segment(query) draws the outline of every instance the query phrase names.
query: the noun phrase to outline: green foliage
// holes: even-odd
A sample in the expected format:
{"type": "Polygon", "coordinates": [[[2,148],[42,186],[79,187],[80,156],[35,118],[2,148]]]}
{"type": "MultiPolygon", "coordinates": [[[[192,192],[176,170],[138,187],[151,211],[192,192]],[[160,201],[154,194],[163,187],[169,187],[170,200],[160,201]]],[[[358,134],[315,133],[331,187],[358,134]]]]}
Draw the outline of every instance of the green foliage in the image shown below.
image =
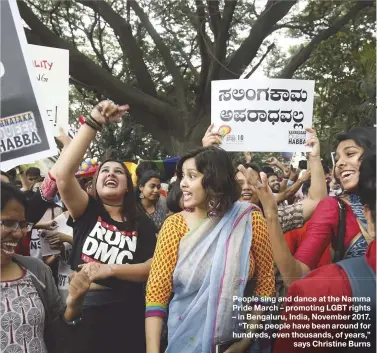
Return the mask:
{"type": "MultiPolygon", "coordinates": [[[[97,134],[96,138],[91,145],[87,153],[87,157],[96,158],[100,158],[106,154],[111,153],[112,156],[120,160],[136,162],[140,159],[163,159],[169,157],[159,142],[153,139],[151,135],[145,132],[142,126],[134,121],[132,117],[128,114],[123,117],[123,121],[117,126],[105,126],[101,132],[97,134]]],[[[85,116],[89,114],[94,104],[102,98],[87,92],[79,89],[71,85],[70,95],[70,99],[76,103],[70,105],[70,124],[74,132],[79,128],[80,124],[78,118],[81,115],[85,116]]]]}
{"type": "MultiPolygon", "coordinates": [[[[295,72],[294,78],[315,80],[314,125],[320,138],[322,157],[331,163],[330,154],[334,150],[336,142],[334,136],[340,132],[356,126],[373,126],[376,122],[376,51],[375,24],[375,8],[364,11],[353,21],[346,25],[343,29],[327,40],[320,43],[312,53],[310,57],[300,69],[295,72]]],[[[318,27],[323,20],[319,19],[315,20],[331,2],[310,2],[308,7],[303,13],[298,15],[296,21],[302,21],[306,31],[318,31],[318,27]],[[317,26],[311,26],[313,22],[317,26]]],[[[269,62],[267,71],[270,76],[275,76],[287,61],[287,57],[278,53],[278,60],[269,62]]],[[[348,1],[344,3],[343,12],[353,3],[348,1]]],[[[299,48],[290,48],[294,52],[299,48]]],[[[339,11],[333,15],[338,17],[339,11]]]]}
{"type": "MultiPolygon", "coordinates": [[[[215,18],[220,12],[220,26],[229,1],[173,0],[137,0],[168,50],[179,71],[184,84],[185,104],[179,101],[173,75],[164,61],[161,49],[154,42],[145,25],[132,8],[131,1],[115,0],[106,0],[116,15],[122,18],[124,29],[131,28],[133,36],[141,50],[143,60],[158,96],[154,98],[166,103],[178,112],[165,118],[178,123],[167,133],[159,124],[166,116],[157,115],[153,117],[158,123],[146,121],[144,128],[137,124],[141,116],[125,117],[119,128],[104,131],[91,148],[90,154],[99,155],[111,145],[123,160],[134,160],[138,158],[158,158],[167,155],[161,146],[165,143],[171,154],[174,146],[182,146],[182,151],[190,141],[191,146],[201,140],[201,129],[209,119],[209,95],[204,95],[206,80],[219,79],[220,74],[208,77],[211,65],[216,66],[217,59],[216,34],[210,19],[209,3],[215,6],[215,18]],[[152,138],[156,128],[160,128],[159,143],[152,138]],[[203,12],[202,17],[197,15],[201,8],[203,12]],[[164,140],[174,141],[168,144],[164,140]],[[182,132],[177,132],[182,125],[182,132]]],[[[314,112],[315,126],[321,139],[323,155],[327,157],[333,148],[333,136],[338,132],[356,125],[369,126],[375,123],[376,88],[375,27],[375,7],[371,6],[353,14],[345,26],[329,39],[320,41],[295,74],[295,78],[316,80],[316,92],[314,112]]],[[[103,2],[85,1],[26,0],[28,5],[42,22],[53,32],[70,43],[88,58],[110,73],[121,83],[130,85],[138,90],[143,91],[140,81],[130,64],[130,56],[124,49],[124,45],[111,24],[105,20],[101,9],[93,10],[90,5],[103,2]]],[[[276,45],[266,56],[265,73],[270,77],[277,77],[293,55],[344,16],[357,4],[358,0],[330,1],[307,0],[298,2],[270,31],[264,30],[266,23],[258,27],[263,32],[263,39],[255,56],[243,68],[245,74],[257,66],[271,44],[276,45]],[[288,50],[281,45],[284,38],[297,39],[298,44],[288,50]]],[[[234,11],[225,46],[225,58],[221,59],[220,68],[235,78],[240,76],[228,70],[227,66],[240,46],[263,17],[286,0],[268,1],[256,0],[252,1],[238,1],[234,11]]],[[[111,84],[104,85],[103,89],[95,89],[87,82],[78,82],[71,76],[71,121],[75,126],[78,115],[87,113],[91,106],[99,100],[108,97],[111,84]]]]}

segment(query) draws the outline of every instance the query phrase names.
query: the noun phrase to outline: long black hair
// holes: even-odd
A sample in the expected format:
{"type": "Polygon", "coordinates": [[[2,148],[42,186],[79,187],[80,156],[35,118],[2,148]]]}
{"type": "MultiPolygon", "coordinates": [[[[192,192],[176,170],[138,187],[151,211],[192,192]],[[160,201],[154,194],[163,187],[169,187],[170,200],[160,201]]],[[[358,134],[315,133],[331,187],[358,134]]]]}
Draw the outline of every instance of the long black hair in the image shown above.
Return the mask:
{"type": "Polygon", "coordinates": [[[127,191],[124,196],[122,204],[123,216],[132,224],[134,224],[136,217],[136,207],[135,196],[133,186],[132,177],[129,171],[123,162],[119,161],[115,159],[108,159],[101,163],[101,164],[93,177],[93,197],[98,201],[100,205],[104,208],[102,201],[99,196],[97,190],[97,182],[98,176],[103,166],[108,162],[115,162],[121,165],[125,173],[127,181],[127,191]]]}
{"type": "Polygon", "coordinates": [[[178,213],[182,211],[183,207],[182,196],[182,191],[180,187],[180,184],[178,180],[176,180],[169,185],[166,201],[167,206],[170,212],[174,213],[178,213]]]}
{"type": "Polygon", "coordinates": [[[9,183],[3,182],[1,182],[1,210],[3,210],[6,206],[8,202],[13,200],[18,202],[24,207],[26,212],[27,203],[27,200],[23,192],[22,192],[17,188],[9,183]]]}
{"type": "Polygon", "coordinates": [[[364,205],[368,205],[371,211],[374,222],[376,222],[376,151],[369,151],[364,157],[360,167],[359,190],[360,201],[364,205]]]}
{"type": "Polygon", "coordinates": [[[202,185],[205,191],[208,215],[215,214],[219,217],[222,217],[233,205],[240,197],[240,188],[235,178],[232,161],[229,154],[221,148],[209,146],[211,147],[204,147],[193,150],[182,156],[177,166],[177,177],[180,183],[183,176],[182,168],[185,161],[194,157],[197,170],[204,175],[202,181],[202,185]]]}
{"type": "Polygon", "coordinates": [[[348,140],[353,140],[356,144],[364,149],[364,154],[370,150],[376,150],[376,129],[373,127],[358,127],[348,130],[350,131],[343,132],[337,135],[337,140],[338,144],[343,141],[348,140]]]}

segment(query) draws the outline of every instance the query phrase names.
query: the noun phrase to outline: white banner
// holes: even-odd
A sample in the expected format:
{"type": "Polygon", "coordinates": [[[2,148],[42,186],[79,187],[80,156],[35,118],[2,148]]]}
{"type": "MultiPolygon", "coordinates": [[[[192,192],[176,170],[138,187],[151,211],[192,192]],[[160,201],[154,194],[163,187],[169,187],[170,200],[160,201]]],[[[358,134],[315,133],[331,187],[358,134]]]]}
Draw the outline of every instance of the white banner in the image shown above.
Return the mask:
{"type": "Polygon", "coordinates": [[[28,45],[30,55],[37,80],[37,88],[39,93],[42,98],[50,126],[50,131],[53,131],[54,136],[59,136],[59,128],[62,127],[67,134],[69,126],[68,120],[69,114],[69,50],[33,45],[28,45]]]}
{"type": "Polygon", "coordinates": [[[298,152],[306,151],[310,149],[304,146],[306,142],[306,134],[305,127],[311,127],[312,123],[314,92],[314,81],[279,79],[267,79],[249,80],[244,79],[232,80],[212,81],[211,106],[211,120],[215,127],[224,138],[221,147],[228,151],[277,152],[298,152]]]}

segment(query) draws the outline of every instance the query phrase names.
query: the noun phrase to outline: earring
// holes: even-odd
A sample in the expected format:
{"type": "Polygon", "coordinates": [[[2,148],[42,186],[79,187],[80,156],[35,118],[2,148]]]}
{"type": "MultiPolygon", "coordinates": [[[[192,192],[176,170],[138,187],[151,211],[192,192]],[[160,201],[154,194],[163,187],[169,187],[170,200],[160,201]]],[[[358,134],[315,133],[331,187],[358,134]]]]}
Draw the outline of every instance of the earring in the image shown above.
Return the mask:
{"type": "Polygon", "coordinates": [[[140,199],[143,199],[144,197],[143,193],[140,193],[139,196],[140,199]]]}
{"type": "Polygon", "coordinates": [[[208,215],[210,219],[211,218],[216,217],[217,215],[216,209],[218,208],[219,204],[216,206],[215,207],[215,202],[214,200],[210,200],[208,204],[208,207],[210,211],[208,215]]]}

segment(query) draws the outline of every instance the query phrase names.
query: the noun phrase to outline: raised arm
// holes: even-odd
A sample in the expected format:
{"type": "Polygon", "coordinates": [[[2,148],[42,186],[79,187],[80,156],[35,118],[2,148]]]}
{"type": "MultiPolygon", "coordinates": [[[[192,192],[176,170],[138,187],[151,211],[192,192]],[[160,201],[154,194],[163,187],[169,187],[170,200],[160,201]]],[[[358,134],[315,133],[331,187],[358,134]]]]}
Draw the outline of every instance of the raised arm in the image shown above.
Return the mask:
{"type": "Polygon", "coordinates": [[[308,141],[308,145],[312,146],[312,151],[308,153],[308,166],[311,171],[311,185],[309,189],[309,197],[313,200],[318,202],[327,197],[327,189],[326,180],[320,156],[320,144],[318,138],[317,138],[313,129],[307,129],[307,131],[313,135],[308,141]]]}
{"type": "Polygon", "coordinates": [[[30,188],[30,184],[25,175],[24,170],[23,171],[19,165],[17,168],[16,166],[16,171],[17,175],[19,175],[21,183],[22,183],[22,188],[25,192],[26,191],[30,188]]]}
{"type": "Polygon", "coordinates": [[[307,129],[308,132],[312,134],[312,136],[308,142],[312,147],[312,151],[308,155],[309,167],[311,171],[311,185],[308,192],[309,198],[303,201],[303,208],[304,220],[305,222],[310,219],[311,216],[315,210],[319,202],[327,197],[327,189],[326,180],[323,168],[320,157],[320,144],[318,138],[317,138],[313,129],[307,129]]]}
{"type": "Polygon", "coordinates": [[[291,197],[295,195],[300,189],[305,181],[310,179],[310,177],[311,173],[309,169],[304,175],[302,178],[297,179],[297,180],[294,184],[287,188],[283,191],[277,194],[276,199],[277,203],[279,203],[289,199],[291,197]]]}
{"type": "Polygon", "coordinates": [[[88,204],[88,195],[80,186],[75,177],[75,173],[85,154],[90,144],[95,137],[97,131],[101,130],[103,125],[105,124],[119,121],[122,115],[128,108],[128,106],[119,107],[110,101],[103,101],[96,106],[91,112],[91,116],[87,119],[87,123],[81,126],[77,134],[72,141],[67,147],[64,153],[62,153],[55,165],[57,185],[58,189],[63,201],[73,219],[77,219],[83,214],[88,204]]]}

